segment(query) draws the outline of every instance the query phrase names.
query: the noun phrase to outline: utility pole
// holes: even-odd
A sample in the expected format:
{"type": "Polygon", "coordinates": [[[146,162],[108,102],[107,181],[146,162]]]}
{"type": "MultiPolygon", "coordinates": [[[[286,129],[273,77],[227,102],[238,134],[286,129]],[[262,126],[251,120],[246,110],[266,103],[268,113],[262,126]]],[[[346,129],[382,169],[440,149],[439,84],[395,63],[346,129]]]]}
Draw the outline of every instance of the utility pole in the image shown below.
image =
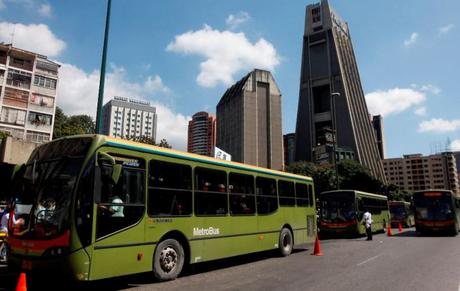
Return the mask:
{"type": "Polygon", "coordinates": [[[104,93],[105,77],[106,64],[106,60],[108,41],[109,30],[110,18],[111,4],[111,0],[108,0],[107,8],[106,21],[104,39],[101,68],[100,75],[99,89],[97,106],[96,119],[96,134],[102,134],[102,106],[104,93]]]}
{"type": "Polygon", "coordinates": [[[338,164],[338,160],[336,156],[337,139],[336,118],[335,102],[334,97],[338,97],[342,95],[341,94],[337,92],[333,92],[330,97],[331,99],[331,105],[330,103],[331,109],[332,128],[333,136],[333,157],[335,170],[336,182],[336,187],[338,191],[340,189],[339,180],[338,164]]]}

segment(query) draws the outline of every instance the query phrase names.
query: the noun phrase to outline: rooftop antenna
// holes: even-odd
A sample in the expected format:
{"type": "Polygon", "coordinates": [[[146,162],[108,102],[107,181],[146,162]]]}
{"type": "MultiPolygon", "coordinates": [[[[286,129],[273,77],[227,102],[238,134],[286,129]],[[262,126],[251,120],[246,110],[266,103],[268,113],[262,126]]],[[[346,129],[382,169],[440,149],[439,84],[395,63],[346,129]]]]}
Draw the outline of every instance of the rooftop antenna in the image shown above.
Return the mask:
{"type": "Polygon", "coordinates": [[[11,42],[10,42],[13,47],[15,45],[13,45],[15,33],[16,23],[13,24],[13,29],[11,35],[11,42]]]}
{"type": "Polygon", "coordinates": [[[451,150],[451,141],[450,137],[447,137],[445,147],[445,152],[450,152],[451,150]]]}

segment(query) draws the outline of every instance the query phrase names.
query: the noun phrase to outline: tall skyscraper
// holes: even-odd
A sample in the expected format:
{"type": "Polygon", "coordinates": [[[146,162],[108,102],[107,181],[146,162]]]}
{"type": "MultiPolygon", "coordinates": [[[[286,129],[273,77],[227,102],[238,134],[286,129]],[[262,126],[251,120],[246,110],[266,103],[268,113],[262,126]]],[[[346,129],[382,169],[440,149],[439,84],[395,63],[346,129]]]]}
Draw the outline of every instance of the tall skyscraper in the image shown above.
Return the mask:
{"type": "Polygon", "coordinates": [[[216,144],[216,118],[208,113],[203,111],[194,114],[189,122],[188,129],[188,136],[187,151],[193,153],[209,156],[213,156],[213,151],[216,144]]]}
{"type": "Polygon", "coordinates": [[[283,135],[284,156],[284,161],[286,167],[295,161],[295,133],[291,133],[283,135]]]}
{"type": "Polygon", "coordinates": [[[10,133],[14,138],[23,139],[32,142],[39,143],[46,142],[52,139],[56,101],[56,88],[58,81],[58,70],[60,65],[49,60],[45,56],[32,52],[13,47],[11,44],[6,44],[0,43],[0,131],[4,131],[10,133]]]}
{"type": "Polygon", "coordinates": [[[148,137],[155,141],[156,141],[156,135],[157,119],[156,108],[146,101],[141,101],[129,98],[116,96],[104,105],[102,115],[103,120],[102,131],[105,135],[122,138],[148,137]]]}
{"type": "Polygon", "coordinates": [[[359,75],[348,26],[330,7],[327,1],[323,0],[319,3],[306,6],[306,12],[299,98],[296,129],[296,160],[315,161],[315,148],[324,146],[323,142],[328,139],[325,134],[335,133],[336,151],[349,153],[356,160],[369,168],[375,177],[385,182],[384,171],[375,140],[375,136],[369,116],[359,75]]]}
{"type": "Polygon", "coordinates": [[[256,69],[249,73],[225,92],[218,104],[216,109],[217,115],[217,147],[232,155],[232,160],[244,163],[275,169],[283,169],[283,144],[281,114],[281,93],[273,77],[270,72],[256,69]]]}
{"type": "Polygon", "coordinates": [[[383,119],[381,115],[374,115],[376,116],[372,116],[372,126],[373,126],[376,139],[376,142],[378,149],[381,160],[385,158],[385,141],[384,136],[383,119]]]}

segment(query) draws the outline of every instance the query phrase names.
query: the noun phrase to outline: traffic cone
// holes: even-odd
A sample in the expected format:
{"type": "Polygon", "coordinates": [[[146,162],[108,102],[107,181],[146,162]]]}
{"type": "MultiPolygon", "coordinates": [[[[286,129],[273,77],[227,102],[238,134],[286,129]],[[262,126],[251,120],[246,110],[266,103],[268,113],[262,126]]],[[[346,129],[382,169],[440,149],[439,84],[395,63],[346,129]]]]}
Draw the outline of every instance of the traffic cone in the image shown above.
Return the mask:
{"type": "Polygon", "coordinates": [[[387,234],[388,236],[392,236],[392,234],[391,225],[389,224],[387,228],[387,234]]]}
{"type": "Polygon", "coordinates": [[[402,232],[403,228],[402,230],[402,225],[400,222],[398,226],[398,231],[401,232],[402,232]]]}
{"type": "Polygon", "coordinates": [[[26,275],[25,273],[21,273],[16,287],[16,291],[27,291],[26,275]]]}
{"type": "Polygon", "coordinates": [[[314,251],[311,255],[320,256],[322,256],[323,255],[320,248],[320,241],[318,237],[318,236],[317,234],[315,242],[314,251]]]}

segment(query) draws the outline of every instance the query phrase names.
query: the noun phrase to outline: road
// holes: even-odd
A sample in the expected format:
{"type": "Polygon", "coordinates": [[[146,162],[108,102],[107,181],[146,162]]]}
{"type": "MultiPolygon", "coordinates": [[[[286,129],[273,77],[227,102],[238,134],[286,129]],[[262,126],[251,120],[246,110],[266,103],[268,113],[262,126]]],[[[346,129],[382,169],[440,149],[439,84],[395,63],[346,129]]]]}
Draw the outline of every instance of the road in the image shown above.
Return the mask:
{"type": "MultiPolygon", "coordinates": [[[[395,228],[392,238],[382,234],[374,235],[374,241],[367,241],[363,238],[347,239],[333,239],[321,241],[322,256],[311,256],[312,249],[298,249],[290,256],[286,258],[277,257],[270,253],[258,254],[201,264],[189,271],[183,276],[173,281],[161,283],[154,282],[148,275],[140,275],[108,280],[84,285],[84,289],[103,290],[204,290],[279,290],[410,290],[460,290],[460,235],[456,237],[430,236],[416,237],[413,229],[406,230],[399,234],[395,228]]],[[[45,286],[49,290],[50,280],[44,283],[31,282],[28,290],[42,290],[45,286]]],[[[4,278],[9,278],[9,286],[15,285],[11,281],[12,276],[2,278],[0,270],[0,282],[7,282],[4,278]]],[[[61,288],[62,283],[56,283],[61,288]]]]}

